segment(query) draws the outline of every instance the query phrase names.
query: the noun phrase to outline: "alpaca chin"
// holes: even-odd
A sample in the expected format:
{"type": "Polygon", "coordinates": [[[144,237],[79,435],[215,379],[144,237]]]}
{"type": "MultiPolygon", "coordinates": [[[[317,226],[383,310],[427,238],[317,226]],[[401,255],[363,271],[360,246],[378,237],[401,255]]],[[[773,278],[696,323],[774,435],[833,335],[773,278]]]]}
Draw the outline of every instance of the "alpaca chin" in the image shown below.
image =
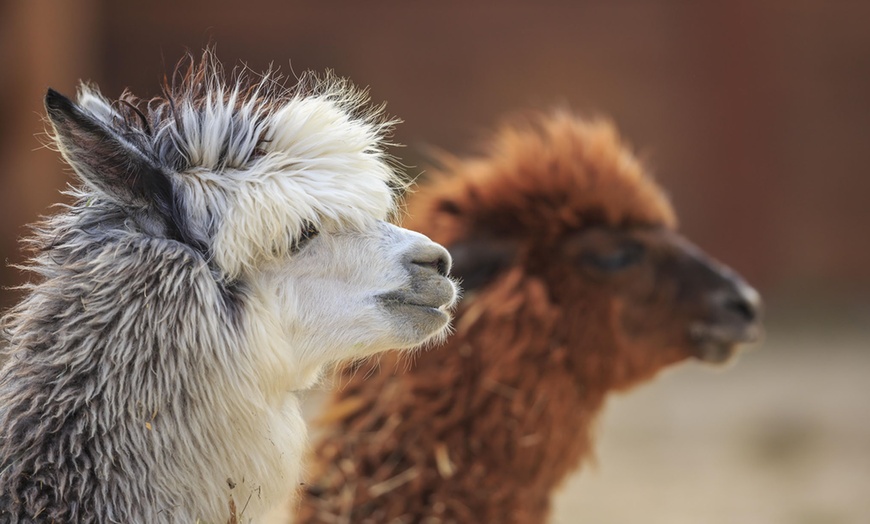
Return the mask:
{"type": "Polygon", "coordinates": [[[719,343],[711,342],[706,342],[699,345],[697,348],[696,358],[703,362],[711,364],[723,364],[732,360],[738,348],[736,344],[719,343]]]}
{"type": "Polygon", "coordinates": [[[448,278],[436,276],[418,287],[418,292],[393,292],[383,294],[377,297],[381,307],[387,314],[395,331],[399,336],[397,348],[411,348],[424,345],[433,341],[443,340],[448,333],[452,316],[451,311],[458,299],[457,285],[448,278]]]}
{"type": "Polygon", "coordinates": [[[726,363],[731,360],[743,344],[759,342],[763,335],[763,329],[759,323],[735,323],[714,325],[698,323],[690,327],[690,336],[695,344],[695,357],[704,362],[714,364],[726,363]]]}
{"type": "Polygon", "coordinates": [[[436,307],[407,303],[389,303],[382,306],[388,311],[393,323],[395,331],[401,335],[397,347],[402,348],[412,348],[423,345],[433,339],[440,339],[445,336],[450,324],[451,314],[443,307],[436,307]]]}

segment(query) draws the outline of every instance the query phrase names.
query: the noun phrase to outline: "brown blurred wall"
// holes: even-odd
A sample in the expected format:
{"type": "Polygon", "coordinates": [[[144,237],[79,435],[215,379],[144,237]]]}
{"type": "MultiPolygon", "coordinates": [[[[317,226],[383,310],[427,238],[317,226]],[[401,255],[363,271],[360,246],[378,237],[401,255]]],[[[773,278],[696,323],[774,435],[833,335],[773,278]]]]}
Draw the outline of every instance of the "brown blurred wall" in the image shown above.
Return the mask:
{"type": "MultiPolygon", "coordinates": [[[[223,62],[234,65],[242,60],[257,71],[273,62],[287,72],[331,68],[370,88],[374,101],[388,101],[388,111],[406,120],[397,129],[396,140],[409,146],[393,151],[419,174],[431,146],[467,154],[487,127],[511,112],[530,107],[568,106],[584,114],[611,116],[668,188],[681,215],[683,231],[714,254],[743,273],[766,293],[812,301],[819,294],[866,303],[870,294],[870,204],[870,183],[863,150],[870,138],[870,3],[809,1],[655,2],[488,2],[470,3],[350,2],[312,3],[265,0],[231,3],[157,0],[146,2],[15,0],[2,5],[0,56],[6,73],[0,85],[0,257],[12,263],[21,260],[14,239],[58,197],[57,190],[71,179],[54,153],[42,147],[33,134],[42,130],[40,101],[48,85],[72,94],[77,78],[95,80],[110,98],[127,86],[140,96],[157,95],[158,82],[188,48],[195,52],[213,41],[223,62]]],[[[22,277],[4,268],[0,281],[7,286],[22,277]]],[[[15,293],[0,293],[0,306],[9,304],[15,293]]]]}
{"type": "Polygon", "coordinates": [[[0,82],[0,259],[4,263],[0,270],[0,308],[9,305],[18,293],[4,288],[20,283],[22,276],[9,265],[23,261],[17,241],[28,230],[23,226],[46,212],[49,205],[59,200],[58,189],[64,186],[69,178],[57,156],[43,147],[44,142],[41,98],[49,81],[59,89],[72,90],[79,71],[96,69],[96,54],[94,35],[99,15],[96,1],[87,0],[76,3],[39,1],[29,2],[12,0],[3,4],[0,13],[0,64],[4,73],[0,82]]]}

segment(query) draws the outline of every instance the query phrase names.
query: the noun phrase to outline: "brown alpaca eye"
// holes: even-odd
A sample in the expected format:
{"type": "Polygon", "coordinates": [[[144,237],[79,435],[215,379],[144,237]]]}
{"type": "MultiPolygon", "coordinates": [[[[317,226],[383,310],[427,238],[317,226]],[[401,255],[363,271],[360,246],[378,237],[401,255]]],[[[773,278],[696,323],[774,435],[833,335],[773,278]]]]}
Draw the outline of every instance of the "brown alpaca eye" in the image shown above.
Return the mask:
{"type": "Polygon", "coordinates": [[[600,270],[607,271],[617,271],[625,269],[634,265],[641,261],[644,254],[644,247],[639,244],[632,243],[604,253],[587,253],[584,257],[584,262],[600,270]]]}

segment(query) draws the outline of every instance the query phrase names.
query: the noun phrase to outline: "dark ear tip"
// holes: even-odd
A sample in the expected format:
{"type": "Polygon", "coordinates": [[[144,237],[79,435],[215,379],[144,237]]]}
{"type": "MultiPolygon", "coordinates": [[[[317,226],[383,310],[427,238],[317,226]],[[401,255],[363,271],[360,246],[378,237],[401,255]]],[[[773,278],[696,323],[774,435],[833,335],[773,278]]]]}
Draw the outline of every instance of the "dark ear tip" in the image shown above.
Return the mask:
{"type": "Polygon", "coordinates": [[[45,97],[45,105],[50,114],[59,112],[66,113],[70,112],[74,108],[72,101],[63,95],[51,88],[49,88],[45,97]]]}

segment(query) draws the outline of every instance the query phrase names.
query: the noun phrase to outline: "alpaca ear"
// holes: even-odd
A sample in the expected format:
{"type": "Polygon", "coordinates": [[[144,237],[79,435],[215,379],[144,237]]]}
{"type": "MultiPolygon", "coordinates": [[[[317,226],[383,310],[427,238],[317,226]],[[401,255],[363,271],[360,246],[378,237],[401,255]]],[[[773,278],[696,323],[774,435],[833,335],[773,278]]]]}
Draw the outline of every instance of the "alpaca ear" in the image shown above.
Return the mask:
{"type": "Polygon", "coordinates": [[[110,129],[107,123],[54,90],[49,89],[45,98],[45,106],[55,134],[55,139],[64,158],[86,183],[99,190],[112,200],[122,205],[143,208],[154,204],[167,205],[171,196],[170,181],[158,166],[138,147],[115,130],[110,129]]]}
{"type": "Polygon", "coordinates": [[[518,244],[514,240],[488,238],[484,239],[475,238],[465,240],[446,246],[451,255],[453,262],[451,270],[451,275],[459,277],[463,291],[468,292],[477,290],[489,284],[493,281],[514,262],[518,249],[518,244]]]}

